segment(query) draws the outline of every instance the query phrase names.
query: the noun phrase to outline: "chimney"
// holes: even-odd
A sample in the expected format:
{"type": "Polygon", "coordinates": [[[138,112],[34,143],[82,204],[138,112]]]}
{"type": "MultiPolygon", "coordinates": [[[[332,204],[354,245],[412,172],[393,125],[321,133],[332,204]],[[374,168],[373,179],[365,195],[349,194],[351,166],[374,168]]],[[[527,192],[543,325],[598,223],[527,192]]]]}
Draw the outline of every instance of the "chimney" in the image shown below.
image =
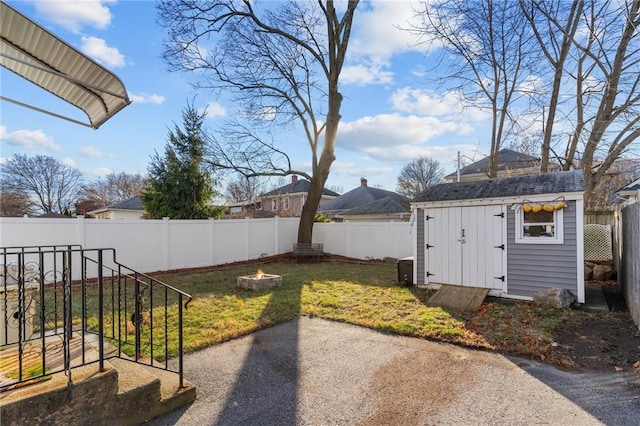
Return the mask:
{"type": "Polygon", "coordinates": [[[361,179],[361,186],[367,186],[367,179],[363,177],[361,179]]]}
{"type": "Polygon", "coordinates": [[[298,179],[297,175],[292,175],[291,180],[291,184],[294,185],[297,183],[298,179]]]}

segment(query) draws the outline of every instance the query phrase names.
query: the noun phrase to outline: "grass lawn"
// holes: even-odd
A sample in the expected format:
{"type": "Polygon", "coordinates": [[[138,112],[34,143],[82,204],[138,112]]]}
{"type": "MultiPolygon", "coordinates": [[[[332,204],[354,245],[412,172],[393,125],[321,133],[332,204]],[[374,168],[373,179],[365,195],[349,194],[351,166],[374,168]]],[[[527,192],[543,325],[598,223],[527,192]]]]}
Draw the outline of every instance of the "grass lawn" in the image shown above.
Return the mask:
{"type": "Polygon", "coordinates": [[[554,330],[567,321],[598,314],[577,310],[566,310],[543,308],[527,302],[485,303],[477,310],[461,311],[425,306],[433,291],[397,286],[396,265],[369,262],[360,264],[340,262],[306,263],[278,262],[259,265],[247,265],[214,270],[166,274],[157,278],[192,295],[194,299],[184,314],[184,348],[187,353],[305,315],[346,322],[378,330],[495,351],[553,362],[554,330]],[[259,266],[266,273],[283,275],[283,285],[272,290],[257,292],[236,288],[237,276],[254,274],[259,266]]]}

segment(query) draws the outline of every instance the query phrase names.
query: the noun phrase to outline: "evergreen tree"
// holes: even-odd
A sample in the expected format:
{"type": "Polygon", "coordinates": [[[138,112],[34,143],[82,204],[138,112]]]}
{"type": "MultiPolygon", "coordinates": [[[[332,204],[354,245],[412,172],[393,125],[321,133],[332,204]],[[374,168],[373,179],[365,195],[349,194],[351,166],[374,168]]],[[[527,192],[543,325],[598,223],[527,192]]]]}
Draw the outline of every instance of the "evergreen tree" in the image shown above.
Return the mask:
{"type": "Polygon", "coordinates": [[[206,112],[199,113],[191,104],[183,112],[183,126],[184,130],[175,125],[175,130],[169,132],[168,139],[163,157],[155,152],[148,167],[149,178],[140,196],[145,209],[145,217],[152,219],[167,217],[174,219],[203,219],[220,214],[209,205],[215,194],[213,187],[214,183],[211,172],[202,161],[206,144],[206,137],[203,127],[206,112]]]}

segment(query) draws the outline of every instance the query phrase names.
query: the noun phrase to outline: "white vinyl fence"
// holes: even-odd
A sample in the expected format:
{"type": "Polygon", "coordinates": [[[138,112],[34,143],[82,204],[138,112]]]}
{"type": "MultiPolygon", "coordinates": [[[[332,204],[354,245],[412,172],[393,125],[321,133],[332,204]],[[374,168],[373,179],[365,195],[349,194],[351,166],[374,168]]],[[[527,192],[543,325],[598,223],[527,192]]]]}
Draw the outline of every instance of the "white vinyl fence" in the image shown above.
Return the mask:
{"type": "MultiPolygon", "coordinates": [[[[247,260],[289,252],[297,238],[298,218],[226,220],[127,220],[87,219],[80,217],[72,219],[25,218],[0,218],[0,247],[46,246],[55,245],[80,245],[85,249],[104,248],[115,248],[118,262],[140,272],[150,272],[209,266],[247,260]]],[[[362,259],[392,257],[396,259],[412,255],[412,229],[407,222],[373,222],[349,223],[315,223],[313,242],[324,243],[324,252],[362,259]]]]}

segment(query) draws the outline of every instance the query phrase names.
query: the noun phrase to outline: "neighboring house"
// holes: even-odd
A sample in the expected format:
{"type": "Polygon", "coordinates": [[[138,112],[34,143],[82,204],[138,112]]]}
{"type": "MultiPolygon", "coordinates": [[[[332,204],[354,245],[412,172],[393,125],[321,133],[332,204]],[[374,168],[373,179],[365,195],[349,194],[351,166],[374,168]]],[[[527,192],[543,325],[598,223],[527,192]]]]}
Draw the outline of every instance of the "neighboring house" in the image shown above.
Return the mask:
{"type": "MultiPolygon", "coordinates": [[[[520,153],[506,148],[500,150],[498,154],[498,158],[497,177],[502,177],[523,175],[539,173],[540,159],[526,154],[520,153]]],[[[489,157],[486,157],[461,169],[460,170],[460,181],[468,181],[484,179],[489,179],[489,157]]],[[[457,182],[457,171],[444,177],[447,182],[457,182]]]]}
{"type": "Polygon", "coordinates": [[[142,201],[139,197],[135,196],[130,198],[104,207],[87,212],[97,219],[141,219],[144,213],[144,209],[142,201]]]}
{"type": "Polygon", "coordinates": [[[540,290],[550,287],[566,289],[572,292],[580,304],[585,302],[584,281],[583,209],[584,176],[580,170],[434,185],[428,188],[411,203],[416,216],[414,238],[414,283],[436,289],[442,284],[488,288],[490,295],[529,300],[540,290]],[[538,212],[534,207],[539,205],[547,207],[538,212]]]}
{"type": "Polygon", "coordinates": [[[320,204],[318,211],[334,219],[346,221],[366,220],[369,221],[408,221],[411,215],[410,202],[408,198],[394,192],[389,191],[377,188],[368,187],[366,178],[361,178],[361,182],[360,186],[330,201],[320,204]]]}
{"type": "Polygon", "coordinates": [[[248,218],[252,218],[259,217],[261,213],[261,203],[258,199],[257,201],[246,201],[234,203],[228,206],[228,213],[222,218],[231,219],[248,218]]]}
{"type": "Polygon", "coordinates": [[[620,189],[615,193],[615,197],[616,201],[620,201],[624,204],[628,205],[633,203],[640,202],[640,177],[626,185],[620,189]]]}
{"type": "MultiPolygon", "coordinates": [[[[307,197],[311,184],[307,179],[300,179],[294,175],[291,178],[291,183],[266,193],[260,196],[260,201],[262,205],[262,210],[283,217],[300,217],[302,209],[307,197]]],[[[336,192],[324,188],[320,202],[331,200],[339,196],[336,192]]]]}

